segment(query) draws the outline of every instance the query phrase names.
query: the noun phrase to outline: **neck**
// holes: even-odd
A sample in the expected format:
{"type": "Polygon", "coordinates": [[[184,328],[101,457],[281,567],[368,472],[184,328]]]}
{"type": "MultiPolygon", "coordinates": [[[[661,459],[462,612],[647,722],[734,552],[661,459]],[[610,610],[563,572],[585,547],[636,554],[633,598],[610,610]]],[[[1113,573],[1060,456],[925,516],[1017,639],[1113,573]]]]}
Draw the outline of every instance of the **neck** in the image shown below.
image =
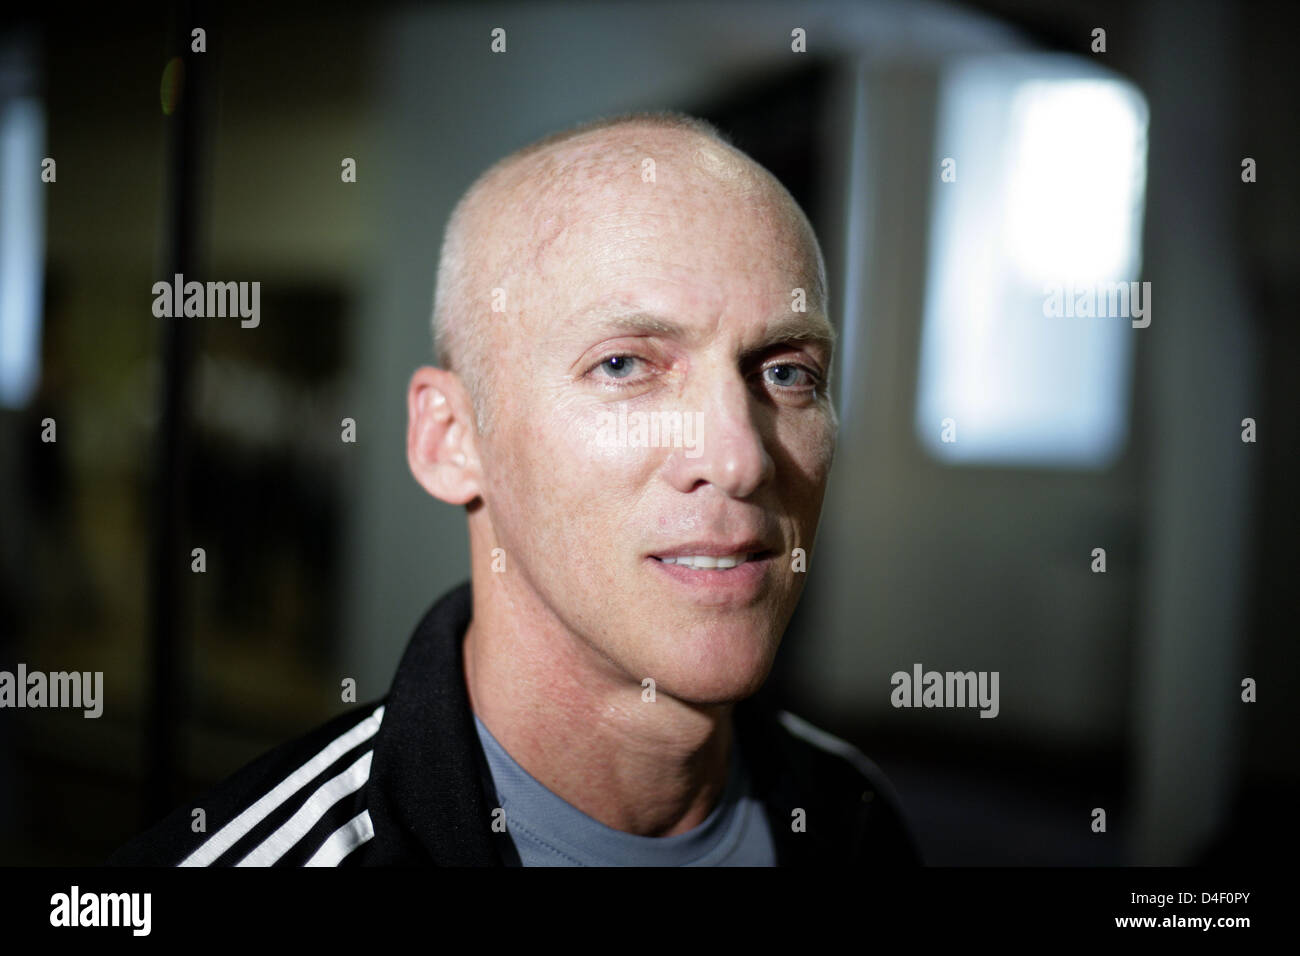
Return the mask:
{"type": "Polygon", "coordinates": [[[516,762],[554,793],[589,816],[614,829],[645,836],[670,836],[699,826],[715,806],[725,787],[732,736],[731,705],[694,705],[657,690],[654,702],[643,701],[641,683],[565,626],[517,574],[493,574],[488,567],[474,569],[473,617],[464,640],[464,671],[472,709],[516,762]]]}

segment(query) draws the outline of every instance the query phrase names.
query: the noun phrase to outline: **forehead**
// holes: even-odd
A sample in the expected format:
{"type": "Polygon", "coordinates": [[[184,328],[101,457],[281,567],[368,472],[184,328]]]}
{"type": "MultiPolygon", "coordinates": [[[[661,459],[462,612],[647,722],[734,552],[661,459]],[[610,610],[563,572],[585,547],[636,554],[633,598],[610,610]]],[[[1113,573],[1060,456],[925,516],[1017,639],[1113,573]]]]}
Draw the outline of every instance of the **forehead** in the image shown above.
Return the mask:
{"type": "Polygon", "coordinates": [[[593,158],[557,179],[541,179],[535,192],[518,206],[512,258],[516,277],[529,288],[529,299],[571,310],[601,298],[655,295],[679,300],[674,307],[687,307],[686,299],[713,308],[719,301],[743,299],[788,304],[793,288],[802,287],[811,300],[820,295],[820,262],[815,238],[790,198],[773,182],[742,167],[719,146],[704,145],[639,157],[639,148],[593,158]]]}

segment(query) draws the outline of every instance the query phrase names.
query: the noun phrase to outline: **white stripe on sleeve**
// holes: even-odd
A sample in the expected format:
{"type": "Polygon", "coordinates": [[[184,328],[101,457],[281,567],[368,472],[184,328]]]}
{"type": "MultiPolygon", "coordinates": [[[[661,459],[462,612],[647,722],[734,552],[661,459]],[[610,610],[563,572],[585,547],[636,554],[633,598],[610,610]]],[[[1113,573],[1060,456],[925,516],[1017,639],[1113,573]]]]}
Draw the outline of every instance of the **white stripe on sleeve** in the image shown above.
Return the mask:
{"type": "Polygon", "coordinates": [[[207,866],[211,864],[291,796],[342,755],[376,734],[383,717],[384,707],[380,705],[370,716],[336,739],[301,767],[215,833],[178,865],[183,866],[207,866]]]}
{"type": "Polygon", "coordinates": [[[332,834],[319,849],[304,865],[314,867],[336,866],[355,849],[372,838],[374,834],[374,826],[367,810],[363,811],[332,834]]]}
{"type": "Polygon", "coordinates": [[[240,861],[237,866],[270,866],[303,838],[338,801],[360,789],[368,779],[373,753],[371,749],[341,773],[322,784],[293,816],[240,861]]]}

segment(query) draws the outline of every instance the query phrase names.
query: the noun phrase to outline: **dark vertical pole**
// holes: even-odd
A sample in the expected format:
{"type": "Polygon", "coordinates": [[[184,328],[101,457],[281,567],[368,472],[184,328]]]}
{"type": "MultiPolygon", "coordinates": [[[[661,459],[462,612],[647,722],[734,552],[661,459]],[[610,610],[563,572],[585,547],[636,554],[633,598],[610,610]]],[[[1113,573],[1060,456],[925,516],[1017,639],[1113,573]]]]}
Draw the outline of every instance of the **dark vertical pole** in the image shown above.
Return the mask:
{"type": "MultiPolygon", "coordinates": [[[[159,338],[162,362],[161,413],[154,447],[150,591],[149,694],[145,727],[144,815],[148,823],[174,807],[180,796],[183,731],[187,716],[190,653],[185,596],[189,589],[190,549],[202,544],[191,544],[184,535],[189,431],[191,424],[191,382],[198,320],[176,316],[160,319],[159,338]]],[[[160,251],[161,279],[171,284],[178,273],[200,282],[201,169],[206,52],[192,52],[191,29],[200,26],[212,34],[201,4],[180,3],[173,12],[167,55],[180,61],[178,83],[162,83],[161,98],[167,126],[163,228],[160,251]]],[[[169,79],[176,81],[177,65],[173,62],[169,79]]]]}

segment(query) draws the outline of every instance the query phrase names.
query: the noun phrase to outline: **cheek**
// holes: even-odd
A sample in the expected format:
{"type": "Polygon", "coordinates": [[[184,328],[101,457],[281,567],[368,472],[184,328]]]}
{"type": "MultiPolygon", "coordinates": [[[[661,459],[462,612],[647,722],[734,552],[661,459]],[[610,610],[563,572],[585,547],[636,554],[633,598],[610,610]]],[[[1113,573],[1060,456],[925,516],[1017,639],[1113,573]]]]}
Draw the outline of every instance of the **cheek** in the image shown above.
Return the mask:
{"type": "Polygon", "coordinates": [[[518,426],[498,429],[493,435],[493,473],[489,479],[490,510],[499,516],[498,530],[521,529],[524,537],[516,543],[529,548],[545,542],[548,548],[563,548],[573,561],[605,542],[614,543],[625,530],[641,499],[641,493],[655,468],[654,449],[631,447],[619,438],[616,408],[558,405],[547,416],[527,415],[518,426]]]}
{"type": "Polygon", "coordinates": [[[816,446],[813,455],[817,464],[814,474],[819,484],[824,487],[835,455],[838,426],[830,414],[823,418],[822,427],[817,437],[816,446]]]}
{"type": "Polygon", "coordinates": [[[834,455],[835,448],[836,426],[829,411],[808,409],[806,416],[792,417],[778,422],[775,439],[781,459],[785,462],[793,480],[808,490],[824,487],[834,455]]]}

